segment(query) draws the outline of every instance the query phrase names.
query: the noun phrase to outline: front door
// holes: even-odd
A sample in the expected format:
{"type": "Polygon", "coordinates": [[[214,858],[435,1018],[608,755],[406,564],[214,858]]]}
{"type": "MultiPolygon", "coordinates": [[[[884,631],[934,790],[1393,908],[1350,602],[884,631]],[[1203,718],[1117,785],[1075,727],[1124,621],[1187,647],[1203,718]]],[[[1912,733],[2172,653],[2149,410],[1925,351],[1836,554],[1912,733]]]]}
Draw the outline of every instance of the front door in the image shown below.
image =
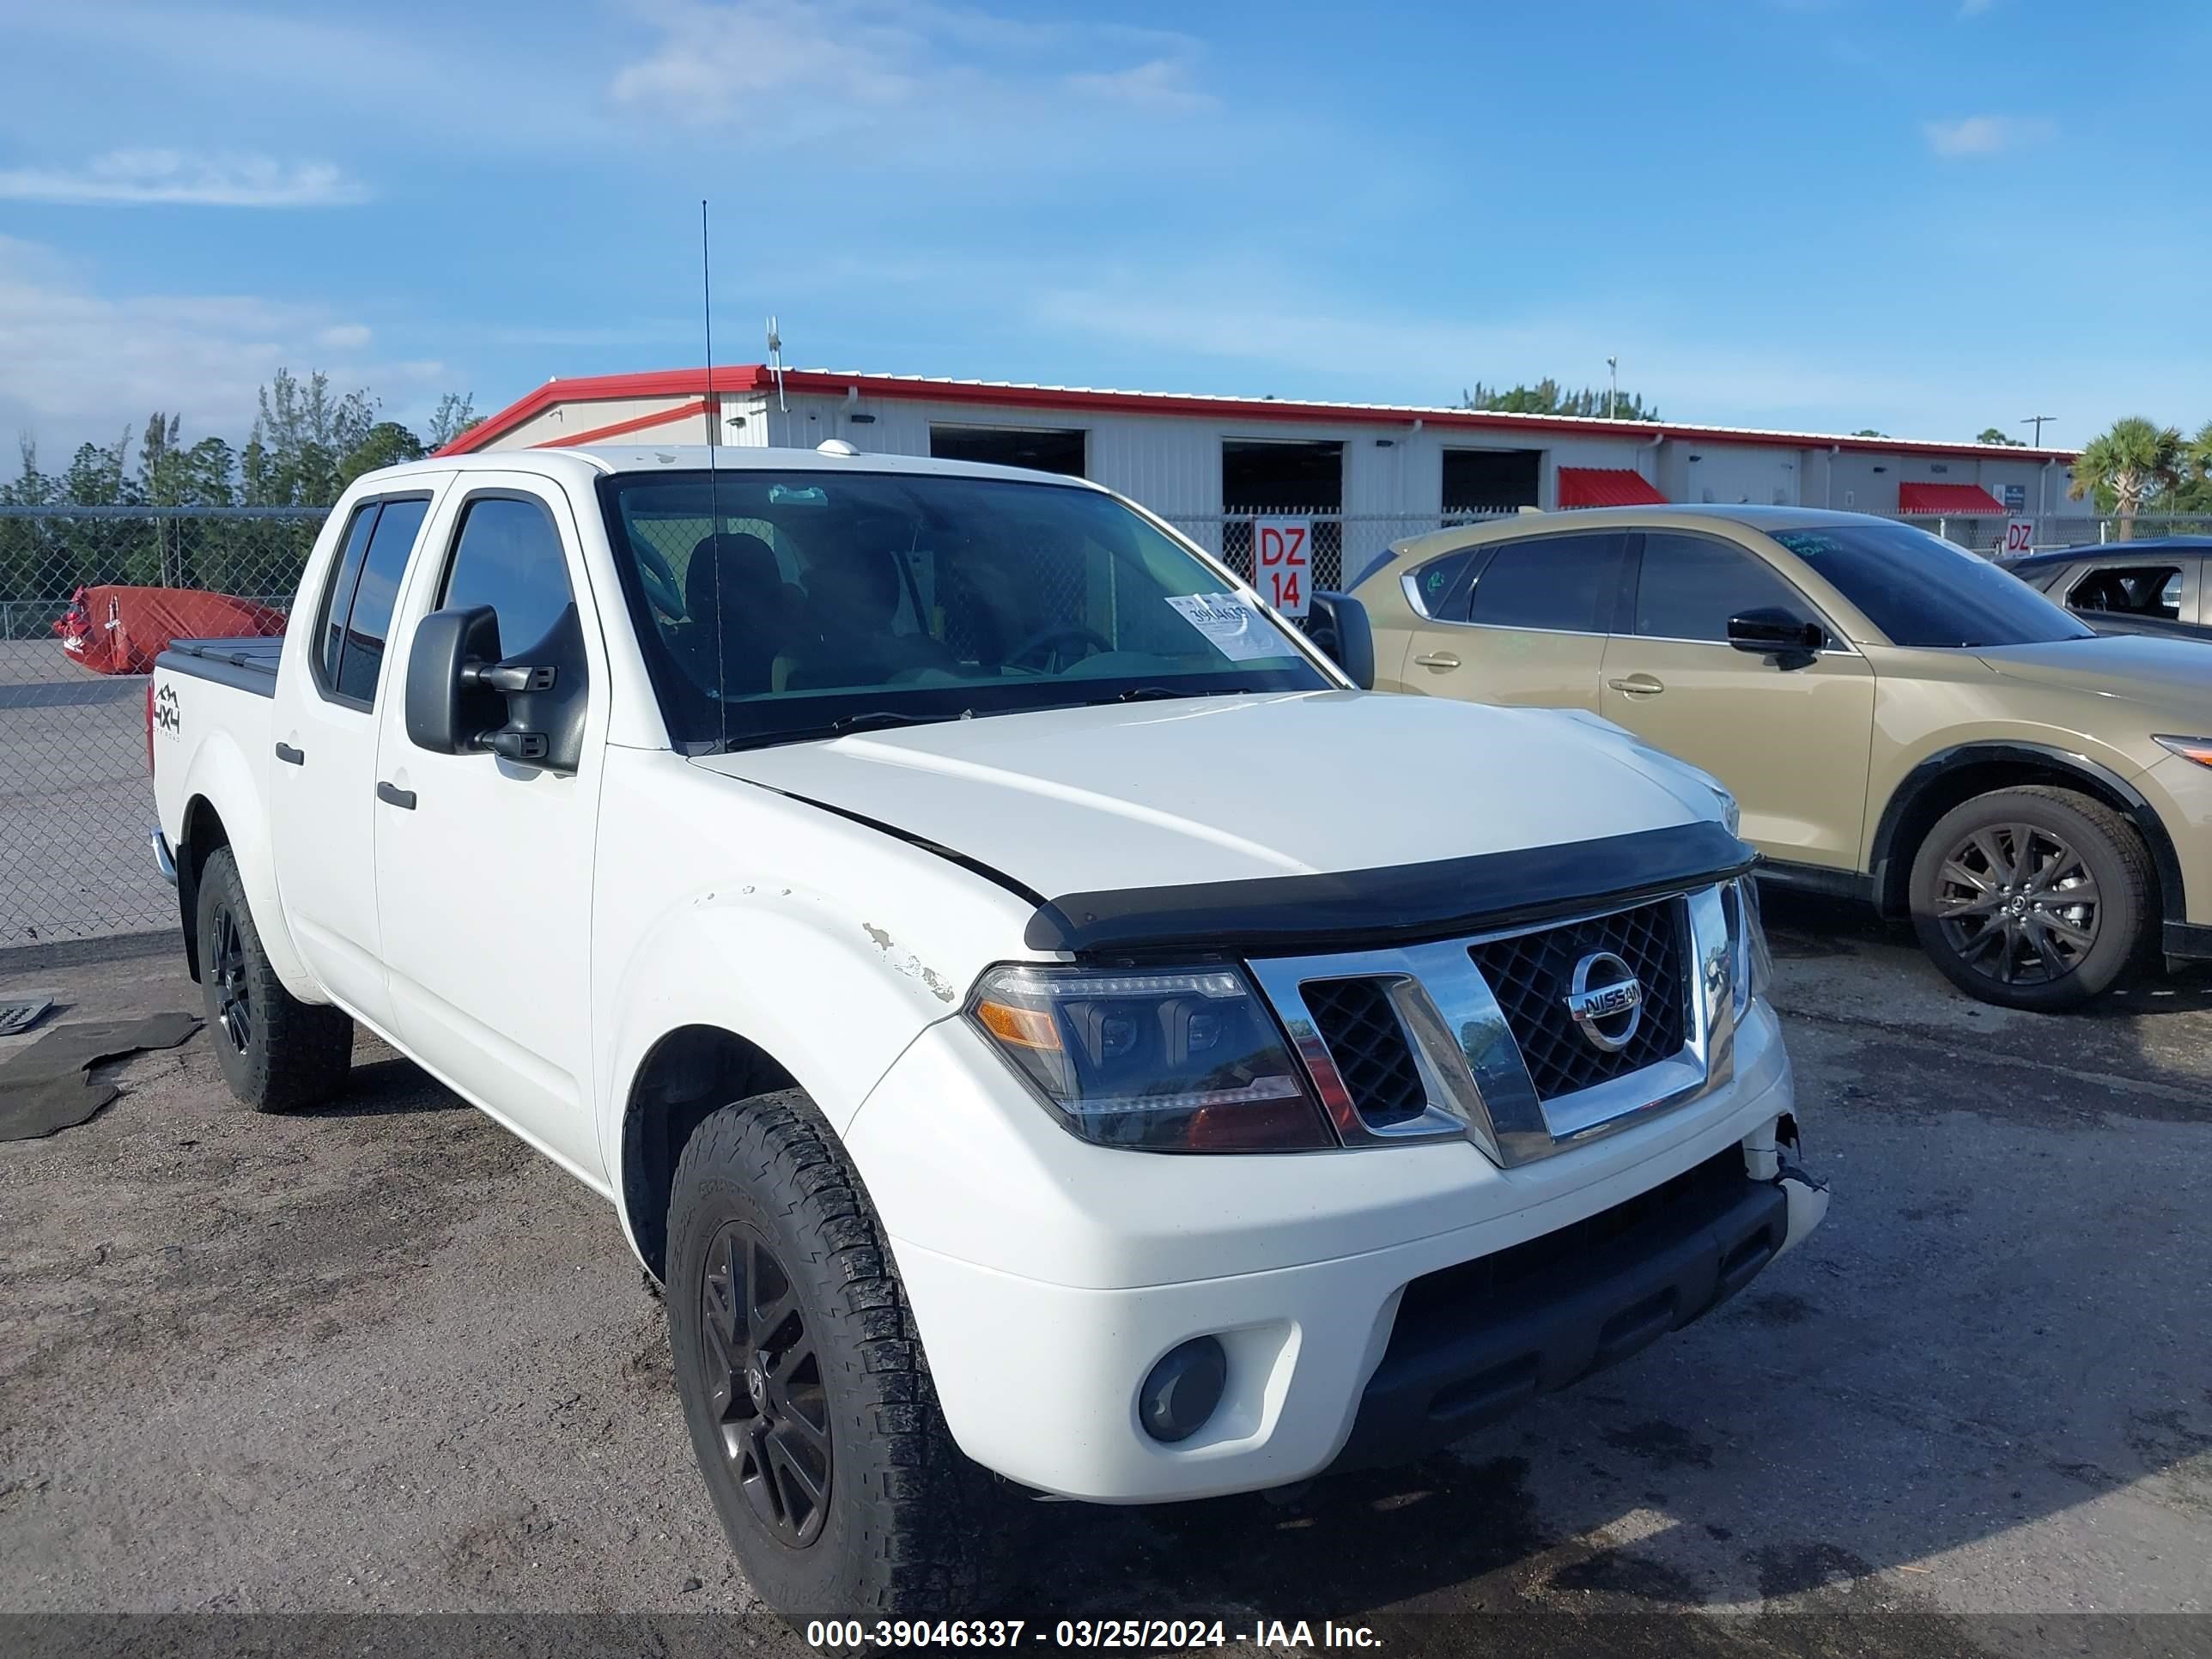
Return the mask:
{"type": "Polygon", "coordinates": [[[1471,586],[1462,582],[1453,593],[1447,614],[1416,622],[1398,680],[1407,690],[1494,703],[1597,709],[1606,638],[1619,599],[1626,536],[1610,532],[1573,532],[1531,537],[1498,544],[1475,572],[1471,586]]]}
{"type": "Polygon", "coordinates": [[[383,669],[388,636],[408,561],[431,503],[428,494],[362,501],[354,510],[328,564],[304,647],[308,661],[289,665],[273,720],[274,752],[270,763],[271,828],[278,890],[294,943],[311,971],[339,1004],[374,1026],[388,1026],[389,1004],[381,959],[369,804],[374,779],[380,709],[399,701],[383,669]]]}
{"type": "MultiPolygon", "coordinates": [[[[428,1066],[592,1184],[606,1184],[591,1103],[591,890],[607,677],[594,626],[585,625],[581,663],[561,669],[562,685],[586,699],[580,769],[565,775],[483,751],[449,756],[415,747],[407,735],[401,698],[388,698],[378,752],[375,857],[383,951],[399,1036],[428,1066]]],[[[424,556],[435,563],[410,590],[409,629],[431,610],[489,605],[497,616],[501,658],[527,663],[587,592],[571,509],[557,487],[526,477],[475,473],[434,529],[424,556]]]]}
{"type": "Polygon", "coordinates": [[[1742,836],[1771,859],[1856,871],[1862,843],[1875,679],[1866,659],[1831,631],[1830,646],[1806,665],[1784,668],[1775,659],[1736,650],[1726,642],[1726,620],[1746,611],[1776,605],[1808,621],[1821,621],[1819,611],[1766,562],[1733,540],[1689,532],[1645,532],[1633,571],[1632,616],[1607,644],[1601,714],[1655,745],[1712,774],[1735,795],[1742,811],[1742,836]]]}

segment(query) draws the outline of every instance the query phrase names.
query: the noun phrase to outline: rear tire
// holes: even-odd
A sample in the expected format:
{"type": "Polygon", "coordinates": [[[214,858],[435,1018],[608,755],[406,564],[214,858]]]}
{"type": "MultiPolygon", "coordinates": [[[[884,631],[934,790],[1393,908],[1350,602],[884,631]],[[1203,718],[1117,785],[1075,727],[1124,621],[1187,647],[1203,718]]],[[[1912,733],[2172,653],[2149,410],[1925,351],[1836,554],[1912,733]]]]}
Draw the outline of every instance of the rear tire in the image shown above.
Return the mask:
{"type": "Polygon", "coordinates": [[[1002,1586],[1009,1498],[994,1476],[958,1451],[938,1406],[926,1360],[889,1249],[860,1182],[833,1133],[803,1092],[789,1090],[736,1103],[711,1115],[688,1139],[675,1176],[669,1217],[667,1301],[674,1373],[696,1457],[732,1550],[755,1593],[796,1627],[812,1619],[973,1615],[987,1609],[1002,1586]]]}
{"type": "Polygon", "coordinates": [[[231,848],[224,846],[210,855],[200,874],[196,924],[206,1014],[221,1069],[234,1095],[258,1112],[289,1112],[319,1103],[337,1091],[350,1069],[354,1028],[350,1018],[335,1006],[303,1003],[288,992],[272,969],[251,915],[231,848]]]}
{"type": "Polygon", "coordinates": [[[2148,965],[2159,919],[2149,854],[2135,826],[2101,802],[2076,792],[2033,785],[1996,791],[1957,805],[1932,827],[1915,854],[1909,899],[1916,933],[1936,966],[1967,994],[1999,1006],[2041,1012],[2081,1006],[2148,965]]]}

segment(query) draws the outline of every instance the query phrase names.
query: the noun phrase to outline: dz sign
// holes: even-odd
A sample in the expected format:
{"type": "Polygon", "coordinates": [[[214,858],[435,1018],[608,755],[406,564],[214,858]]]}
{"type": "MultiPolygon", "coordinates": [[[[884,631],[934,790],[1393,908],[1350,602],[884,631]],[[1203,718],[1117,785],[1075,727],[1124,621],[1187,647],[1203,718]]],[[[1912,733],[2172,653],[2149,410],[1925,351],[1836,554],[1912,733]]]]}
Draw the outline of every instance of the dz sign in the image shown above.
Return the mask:
{"type": "Polygon", "coordinates": [[[1265,518],[1253,520],[1254,584],[1262,599],[1285,617],[1301,618],[1308,615],[1310,591],[1311,520],[1265,518]]]}

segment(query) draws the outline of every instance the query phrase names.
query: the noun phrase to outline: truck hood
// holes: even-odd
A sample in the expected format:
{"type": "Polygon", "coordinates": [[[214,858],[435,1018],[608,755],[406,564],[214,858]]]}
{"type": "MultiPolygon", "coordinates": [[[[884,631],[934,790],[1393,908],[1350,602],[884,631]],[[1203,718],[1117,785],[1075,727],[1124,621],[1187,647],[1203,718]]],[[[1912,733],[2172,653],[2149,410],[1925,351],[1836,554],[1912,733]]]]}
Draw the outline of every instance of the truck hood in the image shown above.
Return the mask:
{"type": "Polygon", "coordinates": [[[1718,794],[1705,775],[1638,744],[1619,728],[1581,713],[1501,708],[1419,697],[1334,691],[1114,705],[999,715],[702,758],[696,764],[916,835],[1046,895],[1369,869],[1542,847],[1718,817],[1718,794]]]}
{"type": "Polygon", "coordinates": [[[2167,636],[2113,635],[2050,643],[1980,649],[1974,654],[2000,677],[2165,707],[2194,708],[2212,715],[2212,647],[2204,642],[2167,636]]]}

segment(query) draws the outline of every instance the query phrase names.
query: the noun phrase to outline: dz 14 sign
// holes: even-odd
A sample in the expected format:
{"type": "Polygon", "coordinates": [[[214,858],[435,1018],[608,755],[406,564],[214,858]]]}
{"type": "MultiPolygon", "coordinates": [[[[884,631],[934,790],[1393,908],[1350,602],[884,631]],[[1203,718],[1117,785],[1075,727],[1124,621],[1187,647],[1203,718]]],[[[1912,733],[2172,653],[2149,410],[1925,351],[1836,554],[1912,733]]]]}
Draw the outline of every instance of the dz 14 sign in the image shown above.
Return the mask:
{"type": "Polygon", "coordinates": [[[2026,555],[2034,550],[2035,520],[2029,519],[2015,518],[2008,520],[2006,526],[2002,552],[2008,556],[2026,555]]]}
{"type": "Polygon", "coordinates": [[[1305,519],[1263,518],[1253,520],[1254,585],[1263,599],[1281,616],[1300,619],[1308,614],[1310,592],[1311,520],[1305,519]]]}

